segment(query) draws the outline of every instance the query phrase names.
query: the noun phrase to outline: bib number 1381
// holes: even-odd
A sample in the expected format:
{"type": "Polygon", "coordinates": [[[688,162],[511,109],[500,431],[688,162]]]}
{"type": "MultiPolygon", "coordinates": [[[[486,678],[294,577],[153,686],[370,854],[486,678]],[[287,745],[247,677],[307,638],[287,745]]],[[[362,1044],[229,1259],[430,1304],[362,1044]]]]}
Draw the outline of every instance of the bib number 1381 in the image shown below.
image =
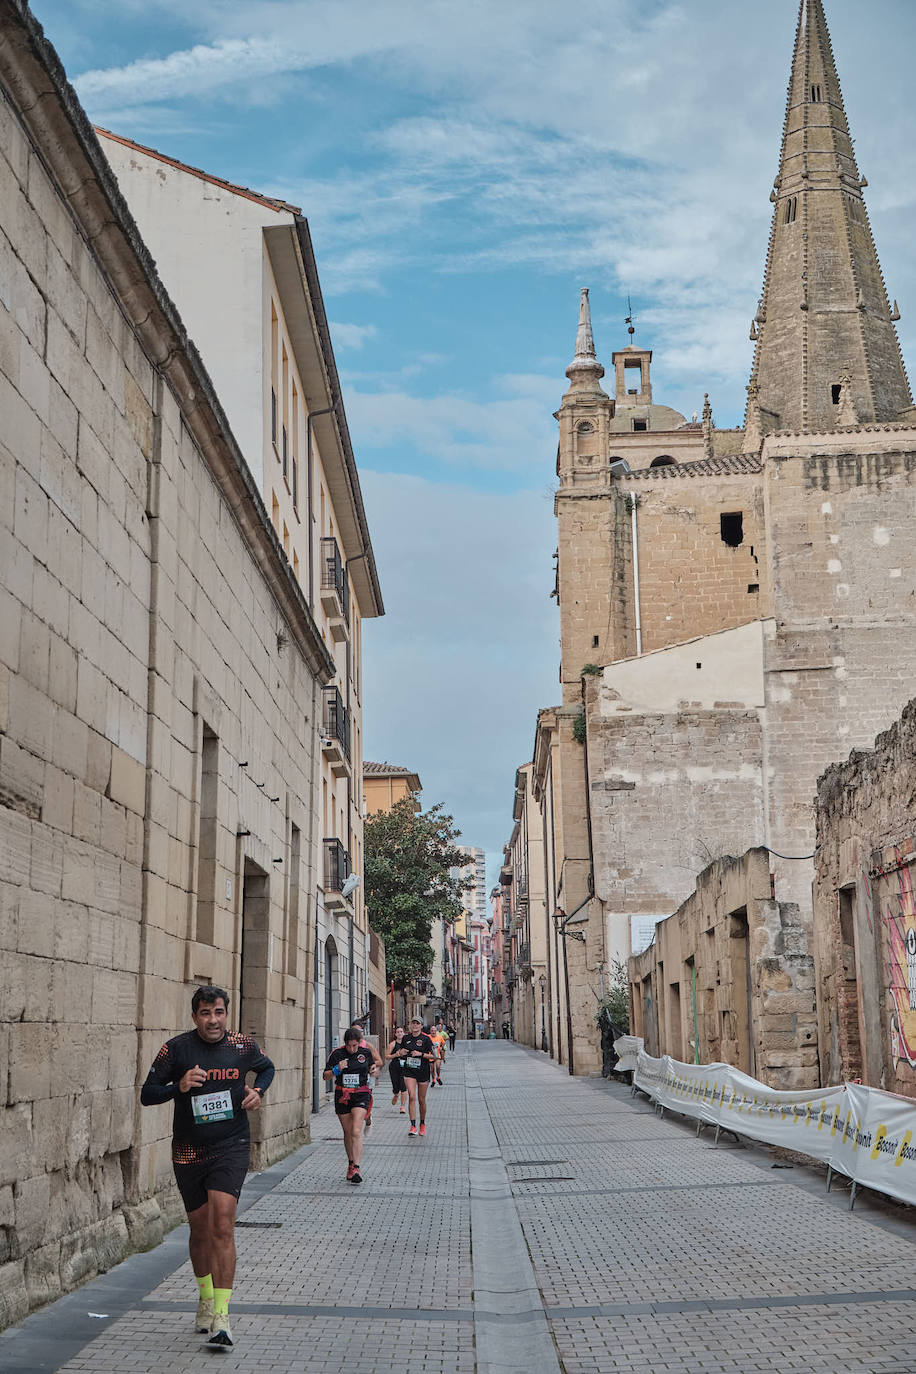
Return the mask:
{"type": "Polygon", "coordinates": [[[195,1124],[206,1124],[216,1121],[230,1119],[234,1116],[230,1090],[203,1094],[198,1094],[192,1097],[192,1108],[195,1124]]]}

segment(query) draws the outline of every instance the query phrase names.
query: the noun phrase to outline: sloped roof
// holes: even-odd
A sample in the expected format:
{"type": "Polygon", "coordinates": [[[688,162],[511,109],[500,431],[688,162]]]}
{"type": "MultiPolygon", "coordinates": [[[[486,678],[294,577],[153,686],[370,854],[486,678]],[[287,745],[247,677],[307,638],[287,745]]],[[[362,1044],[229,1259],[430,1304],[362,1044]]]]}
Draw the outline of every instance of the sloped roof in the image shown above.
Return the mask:
{"type": "Polygon", "coordinates": [[[646,479],[657,480],[669,480],[673,478],[714,475],[753,474],[762,472],[761,460],[755,456],[740,455],[715,458],[706,458],[683,463],[666,464],[658,467],[636,470],[622,475],[622,480],[646,479]]]}

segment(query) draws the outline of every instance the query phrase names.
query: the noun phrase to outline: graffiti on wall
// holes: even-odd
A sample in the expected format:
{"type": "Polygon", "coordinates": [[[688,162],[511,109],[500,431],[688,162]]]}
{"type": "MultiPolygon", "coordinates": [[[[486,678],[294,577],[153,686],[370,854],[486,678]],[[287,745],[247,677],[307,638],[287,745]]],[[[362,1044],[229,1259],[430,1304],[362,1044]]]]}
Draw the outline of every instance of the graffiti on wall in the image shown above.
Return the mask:
{"type": "Polygon", "coordinates": [[[891,1049],[895,1068],[904,1060],[911,1068],[916,1068],[916,895],[913,884],[913,839],[893,851],[893,861],[880,870],[880,876],[887,882],[888,890],[882,921],[885,932],[885,972],[891,1004],[891,1049]]]}

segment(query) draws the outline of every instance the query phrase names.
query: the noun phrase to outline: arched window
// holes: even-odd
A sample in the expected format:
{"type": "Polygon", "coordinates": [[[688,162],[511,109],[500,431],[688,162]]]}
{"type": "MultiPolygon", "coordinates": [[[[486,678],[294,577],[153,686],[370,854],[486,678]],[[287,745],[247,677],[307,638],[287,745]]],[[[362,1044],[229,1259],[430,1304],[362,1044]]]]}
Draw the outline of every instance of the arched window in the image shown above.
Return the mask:
{"type": "Polygon", "coordinates": [[[588,420],[582,420],[577,427],[577,432],[581,435],[593,433],[594,425],[588,420]]]}
{"type": "Polygon", "coordinates": [[[661,455],[653,459],[650,464],[650,468],[656,468],[671,465],[675,465],[676,461],[671,455],[661,455]]]}

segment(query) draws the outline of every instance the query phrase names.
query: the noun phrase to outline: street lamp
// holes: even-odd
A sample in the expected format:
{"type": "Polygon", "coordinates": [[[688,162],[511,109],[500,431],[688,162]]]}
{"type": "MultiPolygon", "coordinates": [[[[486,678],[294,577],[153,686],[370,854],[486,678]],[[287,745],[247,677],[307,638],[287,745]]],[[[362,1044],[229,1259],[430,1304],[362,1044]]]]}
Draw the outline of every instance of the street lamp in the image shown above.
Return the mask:
{"type": "Polygon", "coordinates": [[[547,981],[546,975],[543,973],[539,976],[539,980],[541,999],[541,1048],[542,1052],[547,1052],[548,1046],[546,1028],[545,993],[547,981]]]}

